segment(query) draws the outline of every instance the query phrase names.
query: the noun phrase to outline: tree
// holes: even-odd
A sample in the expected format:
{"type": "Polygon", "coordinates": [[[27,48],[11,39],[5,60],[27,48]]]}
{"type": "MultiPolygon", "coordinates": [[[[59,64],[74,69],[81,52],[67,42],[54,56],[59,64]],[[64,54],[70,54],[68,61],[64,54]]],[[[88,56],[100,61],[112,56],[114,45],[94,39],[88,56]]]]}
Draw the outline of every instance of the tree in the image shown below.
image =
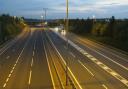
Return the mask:
{"type": "Polygon", "coordinates": [[[115,18],[116,17],[112,16],[109,21],[108,27],[106,31],[106,35],[109,37],[112,37],[113,39],[114,35],[114,30],[115,22],[115,18]]]}

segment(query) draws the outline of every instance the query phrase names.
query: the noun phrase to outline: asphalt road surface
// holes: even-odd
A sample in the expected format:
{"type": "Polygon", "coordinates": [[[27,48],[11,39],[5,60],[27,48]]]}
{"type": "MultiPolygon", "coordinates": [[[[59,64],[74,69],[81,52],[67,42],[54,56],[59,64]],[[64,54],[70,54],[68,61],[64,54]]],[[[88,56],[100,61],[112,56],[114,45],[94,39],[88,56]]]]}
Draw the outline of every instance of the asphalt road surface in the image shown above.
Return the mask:
{"type": "Polygon", "coordinates": [[[72,42],[69,42],[63,39],[62,38],[59,34],[52,31],[48,29],[49,30],[45,30],[42,28],[34,28],[28,29],[28,28],[20,34],[17,38],[9,42],[0,49],[0,89],[128,89],[128,62],[127,60],[128,56],[124,54],[104,46],[100,45],[99,44],[75,35],[76,34],[68,34],[68,39],[72,42]],[[73,44],[75,44],[79,47],[74,47],[73,44]],[[87,52],[84,54],[83,50],[87,52]]]}

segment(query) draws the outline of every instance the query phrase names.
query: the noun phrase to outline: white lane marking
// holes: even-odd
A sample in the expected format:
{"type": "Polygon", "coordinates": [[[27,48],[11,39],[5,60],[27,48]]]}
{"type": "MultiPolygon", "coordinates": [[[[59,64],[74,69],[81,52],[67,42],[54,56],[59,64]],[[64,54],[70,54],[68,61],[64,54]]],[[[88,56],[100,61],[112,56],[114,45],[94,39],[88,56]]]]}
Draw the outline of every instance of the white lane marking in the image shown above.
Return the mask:
{"type": "MultiPolygon", "coordinates": [[[[104,64],[94,57],[93,56],[89,56],[87,57],[100,67],[110,74],[118,80],[128,87],[128,80],[123,77],[113,70],[104,64]],[[91,57],[91,58],[90,59],[90,57],[91,57]],[[95,60],[94,61],[94,59],[95,59],[95,60]],[[125,81],[125,82],[124,83],[124,81],[125,81]]],[[[83,53],[82,52],[82,54],[83,54],[83,53]]],[[[85,56],[86,56],[86,55],[85,54],[85,56]]]]}
{"type": "Polygon", "coordinates": [[[7,77],[6,82],[8,82],[9,78],[8,79],[7,77]]]}
{"type": "Polygon", "coordinates": [[[15,69],[14,65],[12,69],[14,70],[15,69]]]}
{"type": "Polygon", "coordinates": [[[108,89],[106,85],[102,84],[102,86],[106,89],[108,89]]]}
{"type": "Polygon", "coordinates": [[[33,51],[33,57],[35,54],[34,49],[33,51]]]}
{"type": "Polygon", "coordinates": [[[31,66],[32,68],[33,65],[33,59],[32,57],[31,66]]]}
{"type": "Polygon", "coordinates": [[[28,39],[23,48],[16,61],[13,67],[12,68],[12,69],[9,74],[7,78],[5,84],[4,82],[3,88],[5,88],[7,84],[7,83],[9,80],[17,64],[18,63],[21,56],[24,50],[28,43],[28,41],[31,39],[28,39]]]}
{"type": "Polygon", "coordinates": [[[32,72],[30,69],[29,79],[28,84],[30,85],[31,84],[31,80],[32,72]]]}
{"type": "Polygon", "coordinates": [[[10,73],[8,77],[9,77],[10,79],[11,75],[10,73]]]}
{"type": "Polygon", "coordinates": [[[14,66],[15,68],[17,64],[15,62],[14,66]]]}
{"type": "Polygon", "coordinates": [[[102,64],[102,63],[98,61],[97,63],[98,65],[102,64]]]}
{"type": "Polygon", "coordinates": [[[83,53],[86,55],[89,53],[85,52],[83,53]]]}
{"type": "Polygon", "coordinates": [[[90,49],[100,55],[104,57],[114,63],[126,70],[128,71],[128,68],[117,62],[111,59],[111,58],[104,55],[96,50],[95,50],[91,48],[86,45],[86,47],[90,49]]]}
{"type": "MultiPolygon", "coordinates": [[[[120,74],[117,73],[113,70],[104,64],[102,62],[100,63],[100,64],[97,64],[97,62],[101,62],[99,60],[92,56],[88,56],[89,59],[92,60],[92,62],[93,62],[98,65],[101,68],[110,74],[111,75],[124,84],[124,85],[128,87],[128,80],[121,76],[120,74]],[[105,69],[106,67],[107,69],[105,69]],[[102,64],[101,63],[102,63],[102,64]],[[116,74],[116,75],[115,75],[116,74]]],[[[87,53],[86,55],[84,54],[86,51],[85,51],[81,48],[78,46],[76,44],[69,40],[69,43],[81,53],[87,57],[86,55],[88,55],[87,53]],[[80,50],[81,50],[81,51],[80,50]],[[83,51],[82,50],[83,50],[83,51]]],[[[64,40],[66,41],[66,38],[64,38],[64,36],[62,37],[62,35],[58,34],[57,35],[60,36],[64,40]]],[[[56,33],[56,32],[55,32],[56,33]]],[[[89,54],[90,55],[90,54],[89,54]]]]}
{"type": "MultiPolygon", "coordinates": [[[[109,51],[109,53],[111,53],[113,55],[125,61],[128,62],[128,60],[125,59],[125,58],[123,58],[116,54],[110,51],[109,51]]],[[[103,47],[106,48],[106,47],[97,43],[94,43],[100,46],[101,46],[103,47]]],[[[82,41],[85,43],[85,41],[83,39],[79,38],[82,41]]],[[[119,54],[124,55],[125,54],[119,53],[119,54]]],[[[98,47],[94,45],[91,46],[98,47]]],[[[115,50],[112,51],[116,52],[115,50]]],[[[91,41],[87,39],[86,40],[91,41]]],[[[101,49],[104,50],[104,49],[101,49]]],[[[105,50],[106,51],[106,50],[105,50]]],[[[108,51],[107,51],[108,52],[108,51]]],[[[117,52],[118,53],[118,52],[117,52]]]]}
{"type": "Polygon", "coordinates": [[[6,82],[3,86],[4,89],[6,86],[6,82]]]}
{"type": "MultiPolygon", "coordinates": [[[[64,63],[66,66],[66,63],[62,56],[56,47],[47,33],[46,34],[54,48],[64,63]]],[[[73,78],[77,84],[79,88],[79,89],[83,89],[82,88],[80,84],[74,75],[69,67],[68,68],[68,69],[73,78]]],[[[73,80],[73,82],[74,82],[74,81],[73,80]]]]}
{"type": "Polygon", "coordinates": [[[9,59],[10,57],[11,56],[7,56],[6,59],[9,59]]]}
{"type": "Polygon", "coordinates": [[[71,57],[72,55],[75,59],[76,56],[71,52],[70,51],[71,57]]]}
{"type": "Polygon", "coordinates": [[[13,72],[13,70],[11,70],[10,74],[14,73],[13,72]]]}
{"type": "Polygon", "coordinates": [[[94,78],[94,74],[82,63],[79,59],[78,62],[90,73],[94,78]]]}
{"type": "MultiPolygon", "coordinates": [[[[49,60],[48,59],[48,55],[47,55],[45,46],[44,46],[44,50],[47,61],[48,66],[51,78],[53,86],[54,89],[56,89],[53,77],[52,72],[50,66],[49,60]]],[[[43,45],[44,45],[44,41],[43,40],[43,45]]]]}

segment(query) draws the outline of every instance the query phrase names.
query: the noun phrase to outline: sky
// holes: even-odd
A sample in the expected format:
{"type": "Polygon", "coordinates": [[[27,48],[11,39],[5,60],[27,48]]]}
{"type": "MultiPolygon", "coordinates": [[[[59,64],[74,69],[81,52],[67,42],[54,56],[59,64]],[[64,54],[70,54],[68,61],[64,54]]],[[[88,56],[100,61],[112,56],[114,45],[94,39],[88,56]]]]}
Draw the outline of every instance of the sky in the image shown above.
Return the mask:
{"type": "MultiPolygon", "coordinates": [[[[43,8],[47,9],[47,19],[56,19],[65,18],[66,16],[66,0],[0,0],[0,14],[6,13],[14,16],[22,16],[26,18],[35,18],[40,19],[42,14],[43,16],[44,14],[43,8]]],[[[97,18],[104,18],[114,16],[117,18],[128,18],[128,0],[69,0],[69,17],[72,18],[86,18],[90,17],[90,18],[95,16],[97,18]]]]}

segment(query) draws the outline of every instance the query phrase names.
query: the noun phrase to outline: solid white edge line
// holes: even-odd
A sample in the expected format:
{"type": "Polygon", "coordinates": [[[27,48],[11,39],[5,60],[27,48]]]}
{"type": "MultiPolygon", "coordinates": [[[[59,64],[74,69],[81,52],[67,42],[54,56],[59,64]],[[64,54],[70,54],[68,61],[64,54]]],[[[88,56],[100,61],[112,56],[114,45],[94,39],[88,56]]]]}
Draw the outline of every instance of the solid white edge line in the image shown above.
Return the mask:
{"type": "MultiPolygon", "coordinates": [[[[102,66],[97,64],[101,68],[106,71],[111,75],[128,87],[128,80],[125,79],[125,78],[123,78],[122,76],[116,73],[115,71],[112,70],[111,68],[108,67],[108,66],[104,65],[104,67],[101,67],[102,66]],[[111,72],[109,72],[108,71],[104,69],[104,67],[108,67],[109,69],[112,70],[113,72],[115,72],[117,75],[114,75],[111,72]],[[117,76],[121,77],[122,79],[120,79],[117,76]],[[124,82],[125,81],[125,82],[124,82]]],[[[83,52],[80,51],[80,53],[84,54],[84,50],[79,47],[79,46],[77,46],[78,48],[75,47],[78,51],[80,50],[78,50],[79,49],[83,50],[83,52]]],[[[94,57],[88,58],[92,60],[92,62],[96,63],[93,59],[94,57]]],[[[71,46],[73,44],[73,45],[76,45],[72,41],[70,41],[71,46]],[[72,44],[71,43],[72,43],[72,44]]],[[[62,38],[63,40],[66,40],[58,34],[56,34],[62,38]]],[[[99,60],[98,61],[100,62],[99,60]]],[[[54,31],[53,31],[54,32],[54,31]]],[[[56,32],[55,33],[56,33],[56,32]]],[[[74,47],[74,46],[73,46],[74,47]]],[[[85,56],[86,56],[86,55],[85,56]]],[[[97,60],[97,59],[96,59],[97,60]]],[[[103,64],[103,63],[102,63],[103,64]]]]}
{"type": "Polygon", "coordinates": [[[101,53],[96,50],[95,50],[91,48],[86,45],[86,47],[95,52],[103,57],[104,57],[110,61],[116,64],[124,69],[128,71],[128,68],[117,62],[113,60],[109,57],[108,57],[101,53]]]}
{"type": "Polygon", "coordinates": [[[46,48],[45,47],[44,42],[43,40],[44,52],[46,57],[49,70],[50,73],[53,86],[54,89],[56,89],[53,77],[52,72],[50,66],[49,59],[48,61],[48,56],[46,52],[46,48]]]}
{"type": "MultiPolygon", "coordinates": [[[[51,40],[47,33],[46,34],[47,36],[55,49],[61,58],[65,65],[66,65],[66,63],[62,56],[59,52],[56,47],[51,40]]],[[[70,68],[68,66],[68,69],[74,79],[79,87],[79,89],[83,89],[82,88],[78,81],[75,77],[70,68]]]]}
{"type": "Polygon", "coordinates": [[[93,76],[95,75],[82,63],[79,59],[78,61],[89,73],[93,76]]]}
{"type": "MultiPolygon", "coordinates": [[[[6,80],[8,79],[8,82],[26,46],[26,47],[30,39],[30,37],[27,39],[27,42],[25,44],[23,48],[21,51],[16,61],[16,63],[14,64],[14,66],[12,67],[12,70],[10,71],[10,74],[8,76],[6,80]],[[9,79],[8,78],[9,78],[9,79]]],[[[7,82],[4,83],[3,88],[5,88],[7,84],[6,84],[7,82]]]]}

